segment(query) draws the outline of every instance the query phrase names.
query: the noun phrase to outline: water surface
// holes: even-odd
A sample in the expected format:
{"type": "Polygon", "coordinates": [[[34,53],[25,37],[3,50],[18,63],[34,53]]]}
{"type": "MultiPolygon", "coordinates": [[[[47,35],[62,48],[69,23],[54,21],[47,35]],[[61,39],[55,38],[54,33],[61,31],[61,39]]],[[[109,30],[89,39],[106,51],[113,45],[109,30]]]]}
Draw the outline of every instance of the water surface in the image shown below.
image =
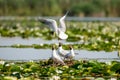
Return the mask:
{"type": "MultiPolygon", "coordinates": [[[[39,38],[31,38],[33,37],[24,39],[20,37],[11,37],[13,38],[7,37],[0,37],[0,46],[10,46],[16,44],[30,45],[35,44],[54,44],[54,43],[58,44],[60,42],[56,39],[48,40],[46,40],[39,38]]],[[[77,42],[77,44],[81,43],[81,41],[75,42],[68,42],[64,40],[59,41],[65,44],[76,44],[77,42]]]]}
{"type": "MultiPolygon", "coordinates": [[[[52,54],[52,50],[48,49],[41,49],[27,48],[0,48],[0,59],[11,60],[35,60],[48,59],[50,58],[52,54]]],[[[117,60],[115,59],[119,60],[120,59],[117,55],[117,51],[110,52],[98,51],[100,52],[94,51],[80,50],[73,50],[77,53],[79,53],[79,54],[75,56],[75,59],[79,60],[80,59],[96,59],[103,60],[101,59],[106,60],[115,60],[113,59],[117,60]]]]}
{"type": "Polygon", "coordinates": [[[46,49],[47,50],[42,49],[38,49],[28,48],[0,48],[0,59],[11,60],[35,60],[44,59],[48,59],[49,58],[51,54],[50,50],[46,49]]]}
{"type": "MultiPolygon", "coordinates": [[[[26,48],[9,48],[11,47],[7,48],[9,47],[5,48],[6,47],[2,48],[2,47],[0,49],[0,59],[11,60],[33,60],[48,59],[51,57],[52,51],[49,49],[42,49],[26,48]]],[[[59,41],[54,39],[52,40],[44,40],[40,38],[32,38],[24,39],[20,37],[11,37],[13,38],[5,37],[0,37],[0,46],[11,46],[11,45],[18,44],[28,45],[37,44],[58,44],[59,41]]],[[[79,60],[80,59],[96,59],[103,60],[101,59],[106,60],[120,60],[120,59],[117,55],[117,51],[109,52],[101,51],[97,52],[99,51],[95,51],[79,50],[75,50],[76,53],[79,53],[79,55],[77,55],[76,54],[75,59],[79,60]]],[[[73,44],[78,43],[78,44],[82,42],[78,41],[80,42],[68,42],[64,40],[62,40],[62,43],[67,44],[73,44]]]]}

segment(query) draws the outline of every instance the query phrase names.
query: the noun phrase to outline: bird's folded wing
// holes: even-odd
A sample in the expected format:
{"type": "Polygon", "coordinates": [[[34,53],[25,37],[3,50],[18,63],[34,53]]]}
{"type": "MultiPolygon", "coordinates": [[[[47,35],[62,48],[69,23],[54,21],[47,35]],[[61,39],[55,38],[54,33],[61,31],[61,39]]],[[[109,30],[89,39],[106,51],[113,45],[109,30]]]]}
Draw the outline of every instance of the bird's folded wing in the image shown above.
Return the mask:
{"type": "Polygon", "coordinates": [[[62,50],[62,53],[65,55],[69,53],[70,52],[66,50],[62,50]]]}
{"type": "Polygon", "coordinates": [[[72,55],[69,53],[65,55],[65,58],[68,58],[72,55]]]}

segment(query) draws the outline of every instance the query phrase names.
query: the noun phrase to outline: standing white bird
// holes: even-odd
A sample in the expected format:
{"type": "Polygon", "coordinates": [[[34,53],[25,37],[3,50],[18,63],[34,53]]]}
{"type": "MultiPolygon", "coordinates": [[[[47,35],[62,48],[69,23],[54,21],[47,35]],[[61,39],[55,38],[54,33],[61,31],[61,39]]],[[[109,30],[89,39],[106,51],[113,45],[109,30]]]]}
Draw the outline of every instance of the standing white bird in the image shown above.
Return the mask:
{"type": "Polygon", "coordinates": [[[61,57],[65,57],[66,54],[69,53],[68,51],[63,49],[62,47],[62,43],[59,43],[58,52],[58,53],[61,57]]]}
{"type": "Polygon", "coordinates": [[[52,46],[52,60],[55,62],[53,63],[57,63],[60,64],[65,65],[64,61],[61,59],[59,55],[57,55],[55,48],[55,46],[52,46]]]}
{"type": "Polygon", "coordinates": [[[53,30],[51,31],[55,32],[59,39],[67,39],[68,37],[69,36],[65,33],[66,29],[66,26],[64,21],[68,13],[68,10],[67,12],[64,16],[60,18],[59,22],[60,24],[58,28],[57,23],[55,20],[51,19],[39,19],[41,18],[38,19],[39,21],[48,25],[49,25],[49,27],[53,30]]]}
{"type": "Polygon", "coordinates": [[[67,54],[65,56],[66,59],[70,59],[70,60],[74,58],[75,56],[75,54],[73,49],[71,45],[68,47],[70,48],[70,52],[67,54]]]}

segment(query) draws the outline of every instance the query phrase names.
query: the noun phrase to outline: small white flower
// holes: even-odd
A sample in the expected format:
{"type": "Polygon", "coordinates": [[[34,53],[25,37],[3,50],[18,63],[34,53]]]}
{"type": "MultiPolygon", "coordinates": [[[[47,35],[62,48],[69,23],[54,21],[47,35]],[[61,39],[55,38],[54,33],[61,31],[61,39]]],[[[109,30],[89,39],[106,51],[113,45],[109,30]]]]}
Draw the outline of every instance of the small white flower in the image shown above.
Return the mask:
{"type": "Polygon", "coordinates": [[[35,61],[32,60],[28,61],[33,63],[35,61]]]}
{"type": "Polygon", "coordinates": [[[40,46],[43,46],[45,44],[41,43],[40,46]]]}
{"type": "Polygon", "coordinates": [[[20,46],[20,44],[16,44],[16,46],[20,46]]]}
{"type": "Polygon", "coordinates": [[[104,62],[108,65],[111,65],[113,63],[109,62],[111,61],[107,62],[108,61],[104,62]]]}
{"type": "Polygon", "coordinates": [[[60,77],[55,75],[53,76],[51,76],[53,77],[49,79],[51,80],[60,80],[60,77]]]}
{"type": "Polygon", "coordinates": [[[85,43],[84,44],[84,45],[88,45],[90,43],[87,42],[85,43]]]}
{"type": "Polygon", "coordinates": [[[83,41],[85,40],[80,40],[81,43],[85,42],[83,41]]]}
{"type": "Polygon", "coordinates": [[[15,30],[13,29],[9,30],[12,32],[15,32],[15,30]]]}
{"type": "Polygon", "coordinates": [[[20,70],[23,70],[24,68],[20,66],[20,70]]]}
{"type": "Polygon", "coordinates": [[[38,32],[36,32],[37,37],[38,36],[42,36],[42,34],[38,32]]]}
{"type": "Polygon", "coordinates": [[[31,27],[30,31],[34,31],[33,27],[32,29],[31,27]]]}
{"type": "Polygon", "coordinates": [[[0,64],[4,65],[5,61],[0,61],[0,64]]]}
{"type": "Polygon", "coordinates": [[[70,72],[73,72],[73,70],[70,70],[70,72]]]}
{"type": "Polygon", "coordinates": [[[58,73],[62,73],[64,71],[58,70],[55,71],[58,73]]]}
{"type": "Polygon", "coordinates": [[[81,39],[84,39],[84,36],[80,36],[81,39]]]}
{"type": "Polygon", "coordinates": [[[20,30],[20,33],[24,33],[25,31],[24,30],[20,30]]]}
{"type": "Polygon", "coordinates": [[[10,65],[14,65],[16,64],[12,62],[11,64],[10,62],[10,65]]]}
{"type": "Polygon", "coordinates": [[[105,40],[105,43],[109,43],[109,41],[107,40],[105,40]]]}
{"type": "Polygon", "coordinates": [[[5,66],[8,67],[6,66],[10,66],[10,64],[6,64],[5,66]]]}
{"type": "Polygon", "coordinates": [[[113,42],[115,42],[115,39],[112,39],[113,42]]]}
{"type": "Polygon", "coordinates": [[[98,37],[97,40],[100,41],[101,41],[101,37],[98,37]]]}
{"type": "Polygon", "coordinates": [[[89,28],[88,30],[89,34],[91,31],[89,28]]]}
{"type": "Polygon", "coordinates": [[[17,23],[16,25],[17,27],[21,27],[20,23],[17,23]]]}
{"type": "Polygon", "coordinates": [[[17,78],[16,77],[6,76],[3,78],[6,80],[17,80],[17,78]]]}
{"type": "Polygon", "coordinates": [[[35,30],[39,30],[39,28],[37,27],[35,27],[35,30]]]}
{"type": "Polygon", "coordinates": [[[112,78],[109,80],[118,80],[116,78],[112,78]]]}
{"type": "Polygon", "coordinates": [[[114,45],[112,45],[112,48],[116,48],[116,46],[114,45]]]}
{"type": "Polygon", "coordinates": [[[14,75],[20,72],[14,72],[11,74],[15,74],[14,75]]]}

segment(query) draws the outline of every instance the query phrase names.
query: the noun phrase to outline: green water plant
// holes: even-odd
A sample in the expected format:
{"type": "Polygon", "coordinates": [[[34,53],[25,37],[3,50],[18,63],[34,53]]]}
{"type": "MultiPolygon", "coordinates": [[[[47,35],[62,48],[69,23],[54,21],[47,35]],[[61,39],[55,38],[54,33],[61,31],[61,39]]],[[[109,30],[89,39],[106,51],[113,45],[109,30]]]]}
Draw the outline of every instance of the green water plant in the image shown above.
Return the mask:
{"type": "Polygon", "coordinates": [[[95,60],[73,60],[72,64],[69,63],[69,61],[65,61],[66,64],[68,64],[64,66],[56,65],[53,66],[53,63],[49,60],[32,61],[22,62],[6,61],[1,60],[0,63],[0,79],[6,79],[10,78],[9,79],[13,78],[18,79],[40,79],[51,78],[68,79],[74,79],[72,80],[77,79],[94,79],[92,78],[96,79],[102,77],[100,78],[106,79],[110,79],[112,77],[116,77],[114,78],[120,79],[120,77],[119,66],[120,62],[115,61],[109,62],[99,62],[95,60]]]}

